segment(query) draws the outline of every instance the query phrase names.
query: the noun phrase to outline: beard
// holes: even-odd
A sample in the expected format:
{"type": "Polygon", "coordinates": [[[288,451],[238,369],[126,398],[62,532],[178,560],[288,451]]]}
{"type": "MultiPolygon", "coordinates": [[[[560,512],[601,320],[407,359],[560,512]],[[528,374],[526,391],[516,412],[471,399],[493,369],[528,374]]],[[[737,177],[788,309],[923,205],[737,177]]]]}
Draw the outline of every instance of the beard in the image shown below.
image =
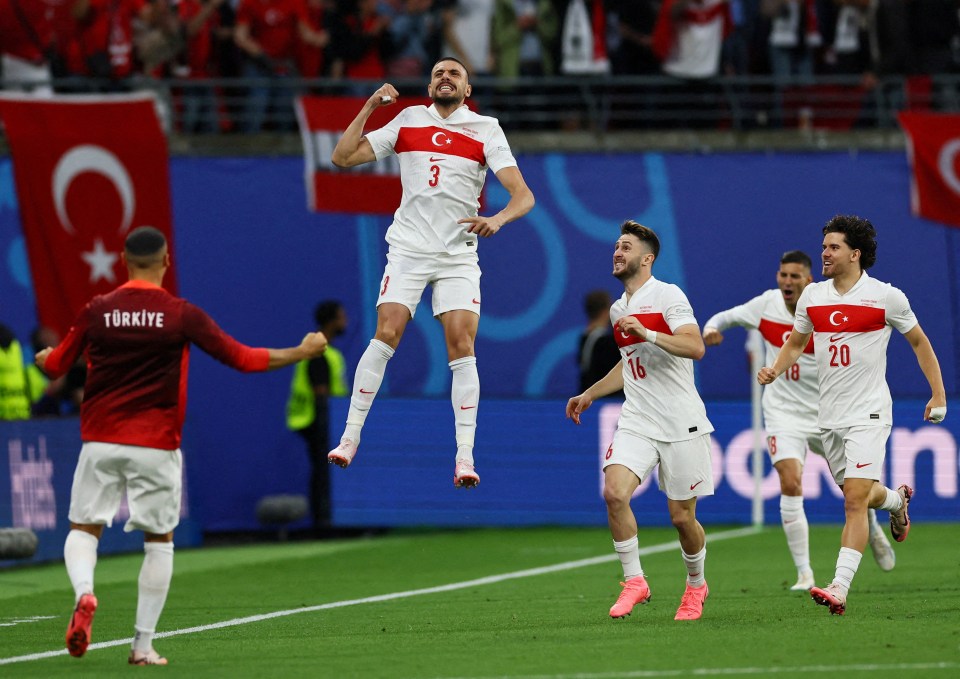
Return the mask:
{"type": "Polygon", "coordinates": [[[451,94],[435,94],[433,97],[433,102],[443,106],[460,105],[463,101],[463,97],[456,93],[451,94]]]}
{"type": "Polygon", "coordinates": [[[622,281],[630,278],[636,274],[640,270],[641,266],[640,262],[638,260],[626,264],[620,272],[613,273],[614,277],[622,281]]]}

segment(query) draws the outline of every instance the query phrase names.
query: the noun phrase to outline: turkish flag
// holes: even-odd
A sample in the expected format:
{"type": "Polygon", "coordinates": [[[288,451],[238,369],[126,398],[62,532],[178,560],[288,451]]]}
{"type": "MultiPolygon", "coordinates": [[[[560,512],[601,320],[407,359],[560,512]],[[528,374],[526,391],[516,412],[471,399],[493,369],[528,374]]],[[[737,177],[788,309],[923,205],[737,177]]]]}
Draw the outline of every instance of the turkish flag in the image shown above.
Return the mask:
{"type": "Polygon", "coordinates": [[[912,169],[911,188],[911,207],[914,214],[954,226],[960,226],[960,134],[960,115],[919,112],[901,112],[898,119],[907,136],[908,158],[912,169]]]}
{"type": "MultiPolygon", "coordinates": [[[[358,114],[368,98],[345,97],[303,96],[296,99],[296,106],[305,157],[305,180],[309,208],[314,211],[331,211],[364,214],[394,214],[402,197],[399,162],[396,156],[390,156],[379,161],[344,170],[333,165],[331,155],[341,135],[358,114]]],[[[408,106],[430,104],[428,99],[401,98],[395,105],[376,108],[365,125],[365,130],[374,130],[385,125],[408,106]]]]}
{"type": "MultiPolygon", "coordinates": [[[[138,226],[152,226],[163,232],[173,253],[173,233],[170,202],[167,143],[156,112],[154,97],[150,94],[38,98],[0,94],[0,112],[11,151],[22,225],[31,269],[40,323],[65,335],[79,310],[94,295],[106,293],[128,279],[120,257],[127,233],[138,226]]],[[[164,280],[164,287],[176,295],[176,271],[171,267],[164,280]]]]}

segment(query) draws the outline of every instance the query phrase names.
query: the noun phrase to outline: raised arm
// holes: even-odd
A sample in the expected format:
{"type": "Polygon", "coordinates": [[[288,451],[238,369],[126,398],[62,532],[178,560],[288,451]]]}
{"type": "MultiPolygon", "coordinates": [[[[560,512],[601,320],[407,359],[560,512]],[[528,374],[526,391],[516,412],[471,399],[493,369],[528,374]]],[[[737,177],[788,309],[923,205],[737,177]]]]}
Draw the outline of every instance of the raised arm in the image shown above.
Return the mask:
{"type": "Polygon", "coordinates": [[[930,342],[920,326],[916,325],[904,335],[916,354],[919,365],[930,386],[932,395],[925,408],[924,415],[924,420],[937,423],[943,420],[946,414],[946,402],[945,389],[938,360],[930,342]]]}
{"type": "Polygon", "coordinates": [[[377,160],[372,146],[363,134],[363,128],[373,111],[378,107],[394,105],[399,95],[393,85],[385,83],[369,98],[353,121],[349,125],[339,140],[332,154],[332,161],[337,167],[347,168],[377,160]]]}

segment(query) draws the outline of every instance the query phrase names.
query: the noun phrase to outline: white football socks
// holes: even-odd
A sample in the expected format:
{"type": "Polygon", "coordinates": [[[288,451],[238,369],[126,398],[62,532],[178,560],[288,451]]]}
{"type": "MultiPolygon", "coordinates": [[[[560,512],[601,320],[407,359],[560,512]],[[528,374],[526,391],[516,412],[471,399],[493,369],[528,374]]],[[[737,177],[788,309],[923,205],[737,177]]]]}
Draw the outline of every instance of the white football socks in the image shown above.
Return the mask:
{"type": "Polygon", "coordinates": [[[347,438],[358,444],[360,440],[360,433],[370,409],[382,382],[387,363],[395,352],[390,346],[376,339],[371,339],[368,346],[359,360],[355,374],[353,392],[351,396],[346,425],[343,438],[347,438]]]}
{"type": "Polygon", "coordinates": [[[791,496],[781,495],[780,500],[781,519],[788,546],[799,575],[802,576],[811,572],[809,552],[809,529],[803,506],[804,500],[802,496],[791,496]]]}
{"type": "Polygon", "coordinates": [[[74,529],[69,532],[64,545],[64,560],[68,575],[74,589],[76,602],[84,594],[93,592],[94,575],[97,559],[98,538],[84,531],[74,529]]]}
{"type": "Polygon", "coordinates": [[[480,386],[475,356],[467,356],[448,363],[452,373],[451,400],[455,418],[455,432],[457,448],[456,459],[465,461],[472,465],[474,463],[473,452],[476,428],[480,386]]]}
{"type": "Polygon", "coordinates": [[[903,499],[897,491],[885,487],[886,498],[879,508],[879,509],[889,511],[897,511],[902,507],[903,499]]]}
{"type": "Polygon", "coordinates": [[[619,542],[615,540],[613,542],[614,548],[621,562],[625,581],[638,577],[643,577],[644,573],[641,567],[638,544],[638,538],[636,535],[627,540],[619,542]]]}
{"type": "Polygon", "coordinates": [[[835,577],[833,583],[839,585],[842,590],[843,596],[847,595],[853,579],[857,571],[862,557],[861,553],[853,549],[841,547],[838,557],[836,565],[835,577]]]}
{"type": "Polygon", "coordinates": [[[133,649],[142,652],[148,652],[152,647],[152,639],[168,593],[173,571],[173,562],[174,546],[172,542],[145,542],[144,547],[145,556],[138,580],[139,588],[133,649]]]}
{"type": "Polygon", "coordinates": [[[697,588],[702,587],[705,583],[704,570],[706,551],[705,545],[700,551],[691,556],[681,549],[682,557],[688,572],[686,583],[692,587],[697,588]]]}

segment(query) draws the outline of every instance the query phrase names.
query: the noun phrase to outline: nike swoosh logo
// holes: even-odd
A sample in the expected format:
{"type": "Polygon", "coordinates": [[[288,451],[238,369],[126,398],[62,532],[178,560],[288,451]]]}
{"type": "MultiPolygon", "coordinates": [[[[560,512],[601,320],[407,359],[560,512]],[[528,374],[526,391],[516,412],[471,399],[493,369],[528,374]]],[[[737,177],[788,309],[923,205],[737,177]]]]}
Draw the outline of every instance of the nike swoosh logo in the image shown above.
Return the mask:
{"type": "Polygon", "coordinates": [[[467,410],[476,408],[477,406],[473,405],[475,406],[460,406],[460,409],[463,410],[467,410]]]}
{"type": "Polygon", "coordinates": [[[856,466],[857,469],[860,469],[870,465],[873,463],[867,463],[863,464],[857,463],[856,466]]]}
{"type": "Polygon", "coordinates": [[[371,391],[367,391],[361,388],[359,391],[360,393],[365,394],[371,394],[375,392],[371,391]]]}
{"type": "Polygon", "coordinates": [[[431,156],[429,160],[429,162],[440,162],[445,160],[446,159],[442,157],[438,158],[435,158],[431,156]]]}
{"type": "Polygon", "coordinates": [[[635,348],[626,352],[626,356],[630,356],[638,350],[635,348]]]}
{"type": "Polygon", "coordinates": [[[829,338],[829,342],[833,343],[842,339],[844,339],[842,335],[834,335],[829,338]]]}
{"type": "Polygon", "coordinates": [[[788,525],[793,523],[797,521],[796,519],[792,520],[784,520],[783,523],[784,525],[788,525]]]}
{"type": "Polygon", "coordinates": [[[702,483],[702,480],[701,480],[696,483],[691,485],[690,488],[690,490],[694,490],[696,487],[702,483]]]}
{"type": "Polygon", "coordinates": [[[471,302],[478,305],[481,304],[480,300],[473,298],[471,302]]]}

